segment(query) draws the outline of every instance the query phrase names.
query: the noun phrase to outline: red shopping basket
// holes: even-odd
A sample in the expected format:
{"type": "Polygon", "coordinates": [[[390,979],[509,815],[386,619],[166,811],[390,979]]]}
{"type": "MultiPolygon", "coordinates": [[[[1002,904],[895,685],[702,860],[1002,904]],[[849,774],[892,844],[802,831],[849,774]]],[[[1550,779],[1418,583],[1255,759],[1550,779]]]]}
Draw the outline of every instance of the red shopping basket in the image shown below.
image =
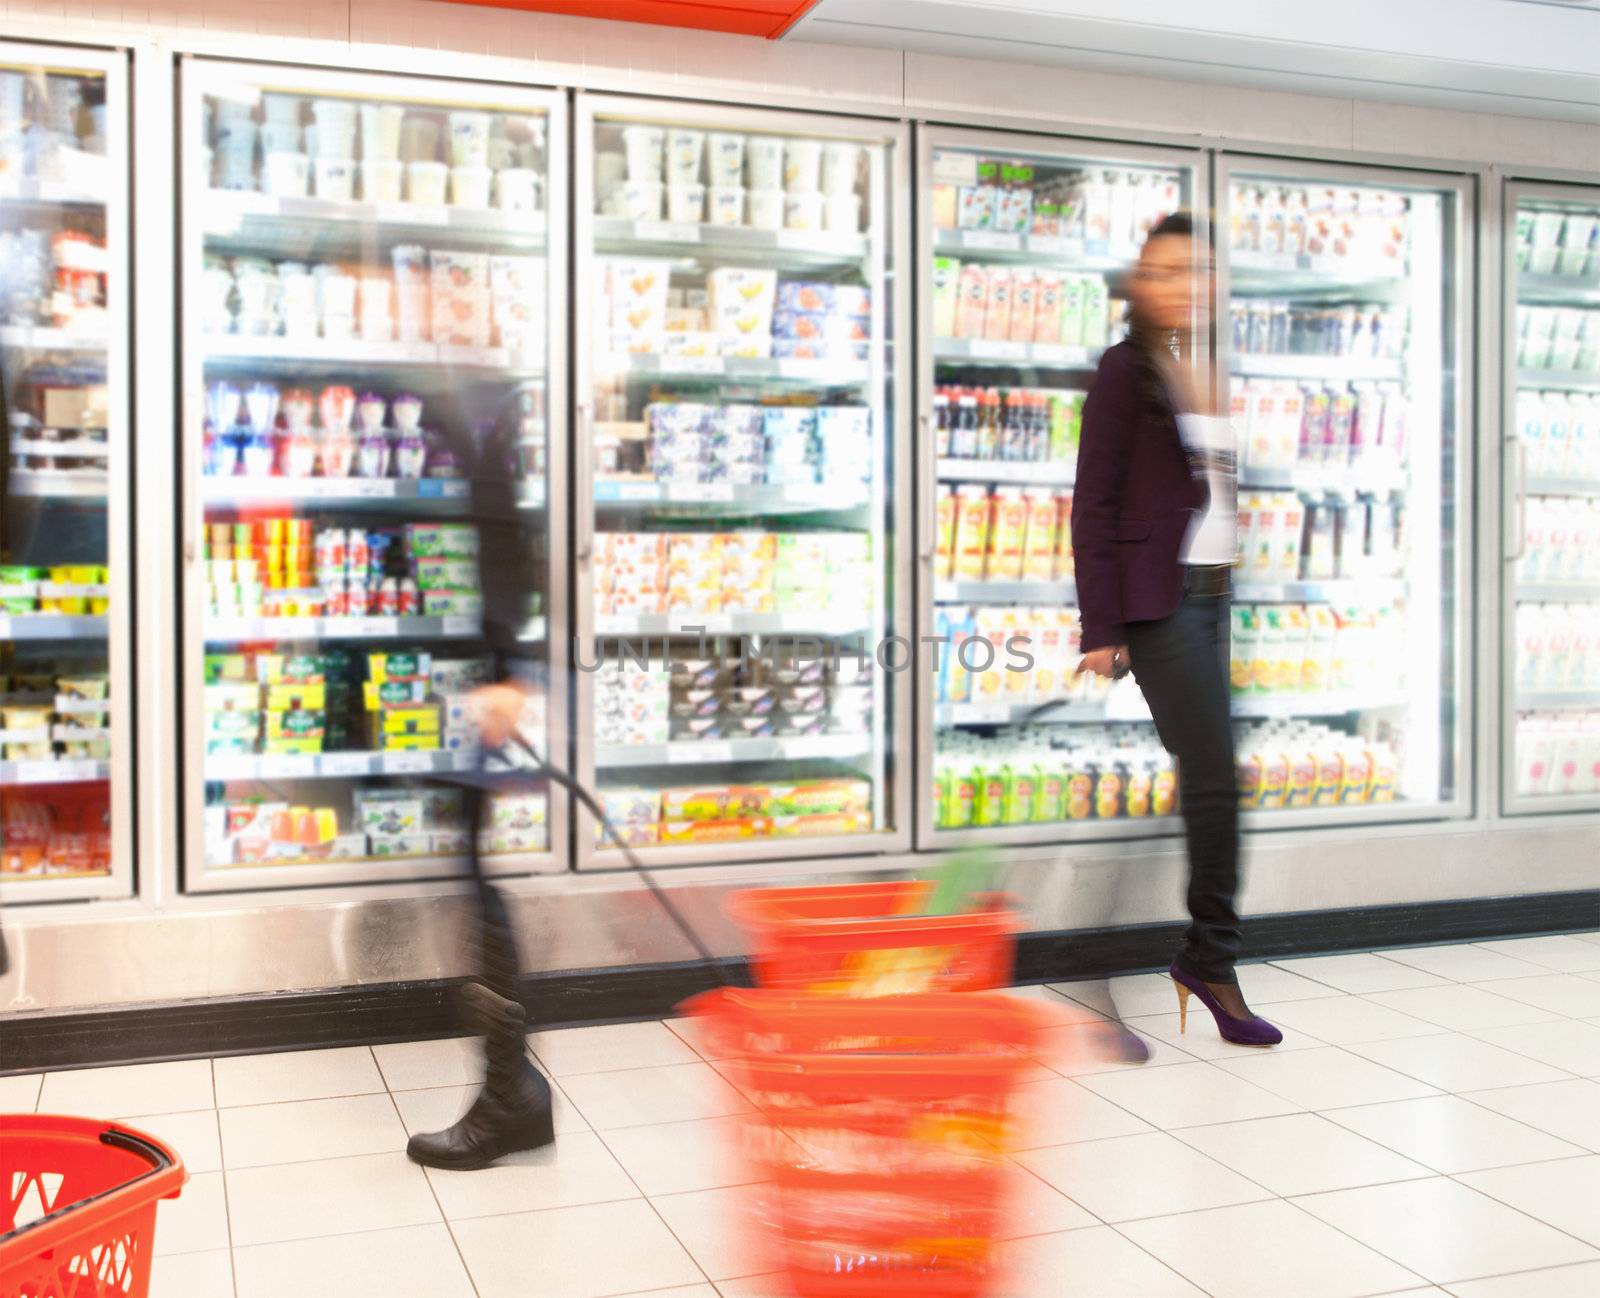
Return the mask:
{"type": "Polygon", "coordinates": [[[933,891],[932,882],[913,880],[833,886],[750,890],[734,893],[727,902],[728,913],[745,931],[752,946],[751,962],[760,986],[863,996],[902,992],[990,990],[1009,986],[1017,921],[1015,914],[991,898],[985,908],[961,914],[917,915],[933,891]]]}
{"type": "Polygon", "coordinates": [[[0,1118],[0,1206],[0,1298],[147,1298],[158,1199],[177,1197],[187,1176],[179,1156],[162,1143],[135,1130],[100,1121],[65,1116],[7,1115],[0,1118]]]}
{"type": "Polygon", "coordinates": [[[1045,1023],[1036,1005],[1003,994],[941,993],[869,1000],[729,989],[700,996],[685,1008],[708,1019],[712,1038],[732,1055],[729,1073],[757,1106],[763,1138],[753,1143],[756,1179],[770,1184],[767,1242],[777,1255],[767,1259],[803,1298],[970,1298],[992,1292],[1002,1272],[995,1244],[1007,1220],[1014,1166],[1004,1158],[1010,1094],[1028,1066],[1030,1034],[1045,1023]]]}

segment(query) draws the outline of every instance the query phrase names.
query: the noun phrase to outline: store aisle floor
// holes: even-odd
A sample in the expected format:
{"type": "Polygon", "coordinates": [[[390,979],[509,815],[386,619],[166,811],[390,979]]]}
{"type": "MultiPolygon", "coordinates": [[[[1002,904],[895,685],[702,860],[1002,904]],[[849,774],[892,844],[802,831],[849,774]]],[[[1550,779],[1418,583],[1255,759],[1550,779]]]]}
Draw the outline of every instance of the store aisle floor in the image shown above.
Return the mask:
{"type": "MultiPolygon", "coordinates": [[[[1203,1010],[1180,1037],[1173,990],[1162,975],[1135,975],[1112,984],[1123,1014],[1153,1045],[1148,1064],[1128,1068],[1069,1048],[1096,1016],[1072,997],[1093,992],[1073,983],[1027,990],[1067,1010],[1056,1068],[1040,1068],[1026,1086],[1025,1186],[1010,1242],[1017,1298],[1347,1298],[1383,1294],[1448,1294],[1463,1298],[1563,1298],[1600,1291],[1600,932],[1279,961],[1243,970],[1251,1002],[1286,1031],[1283,1046],[1265,1053],[1222,1044],[1203,1010]]],[[[158,1064],[0,1079],[0,1108],[116,1115],[174,1142],[194,1173],[180,1200],[161,1206],[152,1298],[339,1298],[361,1292],[396,1298],[775,1298],[785,1290],[752,1271],[736,1230],[753,1198],[724,1139],[749,1107],[684,1024],[649,1022],[536,1033],[529,1042],[558,1087],[557,1145],[480,1173],[424,1173],[403,1156],[407,1132],[439,1126],[459,1113],[475,1071],[473,1046],[456,1040],[158,1064]]]]}

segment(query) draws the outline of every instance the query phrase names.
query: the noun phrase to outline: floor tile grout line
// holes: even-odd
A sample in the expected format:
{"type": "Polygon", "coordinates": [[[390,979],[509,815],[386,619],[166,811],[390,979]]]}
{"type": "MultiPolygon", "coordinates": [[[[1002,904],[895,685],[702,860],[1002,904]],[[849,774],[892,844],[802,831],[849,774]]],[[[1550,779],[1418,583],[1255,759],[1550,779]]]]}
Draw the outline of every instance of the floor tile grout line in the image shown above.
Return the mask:
{"type": "Polygon", "coordinates": [[[226,1154],[223,1142],[219,1110],[215,1107],[216,1095],[215,1058],[208,1060],[213,1101],[212,1113],[217,1130],[219,1165],[219,1182],[222,1190],[227,1241],[228,1261],[230,1276],[230,1291],[234,1298],[238,1296],[238,1279],[235,1261],[233,1231],[231,1217],[231,1198],[229,1191],[226,1154]]]}
{"type": "MultiPolygon", "coordinates": [[[[1462,1176],[1474,1175],[1484,1171],[1511,1171],[1511,1167],[1498,1168],[1482,1169],[1450,1175],[1450,1179],[1464,1188],[1563,1235],[1594,1251],[1595,1255],[1591,1260],[1600,1261],[1600,1246],[1521,1207],[1499,1198],[1487,1191],[1461,1180],[1462,1176]]],[[[1547,1162],[1575,1161],[1570,1157],[1565,1159],[1543,1160],[1547,1162]]],[[[1535,1166],[1539,1164],[1527,1164],[1510,1166],[1535,1166]]]]}
{"type": "MultiPolygon", "coordinates": [[[[476,1281],[450,1218],[445,1211],[437,1189],[425,1168],[421,1168],[421,1173],[432,1197],[451,1242],[473,1295],[477,1298],[480,1292],[476,1281]]],[[[409,1132],[396,1100],[392,1091],[386,1091],[396,1118],[409,1141],[409,1132]]]]}
{"type": "Polygon", "coordinates": [[[694,1268],[714,1290],[719,1286],[712,1280],[707,1270],[656,1205],[650,1195],[646,1194],[626,1166],[621,1163],[599,1132],[595,1132],[602,1145],[647,1206],[649,1210],[663,1226],[694,1268]]]}
{"type": "MultiPolygon", "coordinates": [[[[1207,1298],[1215,1298],[1215,1293],[1201,1285],[1199,1281],[1181,1271],[1174,1265],[1168,1262],[1120,1229],[1118,1223],[1106,1223],[1106,1227],[1139,1252],[1150,1258],[1158,1265],[1175,1275],[1207,1298]]],[[[1130,1222],[1121,1224],[1134,1224],[1130,1222]]]]}

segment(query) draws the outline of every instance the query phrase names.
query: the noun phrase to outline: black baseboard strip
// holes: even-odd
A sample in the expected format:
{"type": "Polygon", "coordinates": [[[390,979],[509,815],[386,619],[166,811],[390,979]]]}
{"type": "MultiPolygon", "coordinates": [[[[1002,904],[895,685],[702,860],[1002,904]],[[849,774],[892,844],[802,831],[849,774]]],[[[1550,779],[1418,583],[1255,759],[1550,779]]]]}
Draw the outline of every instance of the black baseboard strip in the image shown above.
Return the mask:
{"type": "MultiPolygon", "coordinates": [[[[459,980],[426,981],[63,1012],[0,1016],[0,1075],[124,1063],[367,1044],[461,1035],[452,993],[459,980]]],[[[1600,927],[1599,890],[1252,916],[1243,925],[1246,959],[1556,933],[1600,927]]],[[[726,960],[584,970],[526,976],[521,989],[532,1029],[664,1016],[697,991],[748,980],[743,960],[726,960]]],[[[1018,941],[1016,980],[1020,983],[1074,980],[1166,967],[1186,926],[1163,923],[1126,927],[1029,933],[1018,941]]]]}

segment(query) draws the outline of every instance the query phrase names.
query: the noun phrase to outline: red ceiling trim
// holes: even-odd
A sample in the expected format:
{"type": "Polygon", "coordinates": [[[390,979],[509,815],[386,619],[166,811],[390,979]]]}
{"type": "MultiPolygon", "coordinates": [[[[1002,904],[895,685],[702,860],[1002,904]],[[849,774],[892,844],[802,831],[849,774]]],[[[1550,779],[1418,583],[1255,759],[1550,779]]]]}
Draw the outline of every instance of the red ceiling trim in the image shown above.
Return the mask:
{"type": "Polygon", "coordinates": [[[777,39],[793,26],[819,0],[719,0],[715,3],[704,3],[699,0],[446,0],[450,2],[589,18],[680,27],[777,39]]]}

